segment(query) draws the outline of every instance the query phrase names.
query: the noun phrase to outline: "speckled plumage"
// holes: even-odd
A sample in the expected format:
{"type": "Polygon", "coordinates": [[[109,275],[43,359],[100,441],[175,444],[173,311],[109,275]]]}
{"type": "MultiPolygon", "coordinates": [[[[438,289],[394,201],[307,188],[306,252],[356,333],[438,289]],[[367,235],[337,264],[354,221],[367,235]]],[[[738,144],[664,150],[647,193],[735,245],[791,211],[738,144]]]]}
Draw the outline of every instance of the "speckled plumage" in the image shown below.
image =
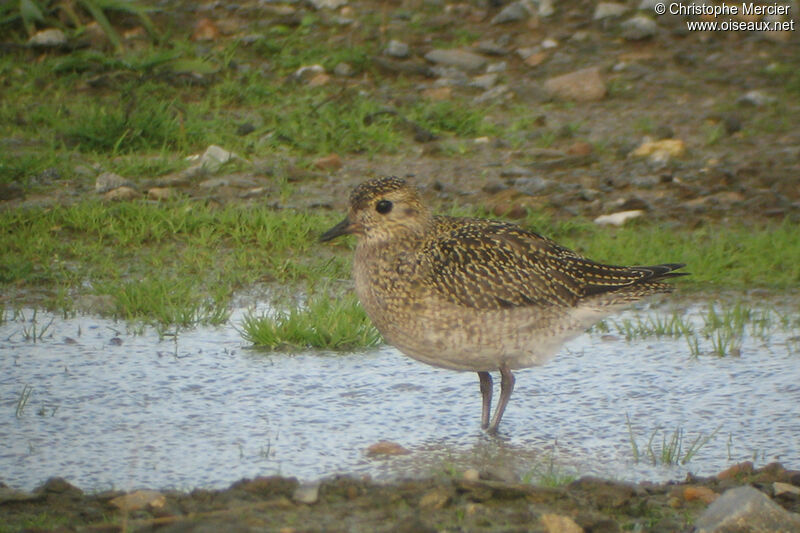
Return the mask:
{"type": "Polygon", "coordinates": [[[553,357],[562,344],[619,307],[649,295],[671,291],[671,286],[661,280],[684,274],[672,272],[683,264],[668,264],[646,267],[613,266],[594,262],[546,238],[509,223],[491,220],[434,216],[423,203],[416,189],[400,178],[390,177],[366,181],[352,191],[348,217],[321,237],[324,242],[343,234],[355,234],[358,238],[353,269],[357,294],[367,313],[386,340],[406,354],[425,363],[449,369],[478,371],[483,399],[482,426],[495,433],[514,384],[511,370],[539,365],[553,357]],[[499,370],[502,377],[500,402],[489,424],[492,387],[489,371],[499,370]]]}

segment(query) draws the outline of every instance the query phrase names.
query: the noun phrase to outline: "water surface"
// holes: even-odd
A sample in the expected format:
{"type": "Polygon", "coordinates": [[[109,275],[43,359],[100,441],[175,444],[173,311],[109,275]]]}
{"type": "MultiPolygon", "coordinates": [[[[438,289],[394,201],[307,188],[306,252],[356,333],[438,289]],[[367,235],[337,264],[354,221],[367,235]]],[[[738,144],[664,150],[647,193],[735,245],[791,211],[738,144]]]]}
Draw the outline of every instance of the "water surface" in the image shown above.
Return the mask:
{"type": "MultiPolygon", "coordinates": [[[[388,479],[470,467],[512,470],[521,476],[549,469],[559,473],[596,474],[630,481],[680,479],[688,472],[709,476],[741,460],[780,461],[788,468],[800,468],[800,362],[796,332],[776,330],[765,340],[746,334],[739,357],[692,356],[685,339],[647,339],[628,342],[618,336],[590,332],[569,343],[555,360],[544,366],[517,372],[516,388],[502,423],[500,438],[489,438],[479,430],[480,400],[477,375],[437,369],[412,361],[389,346],[361,354],[269,354],[248,349],[233,326],[199,328],[163,340],[151,329],[135,335],[121,322],[86,316],[65,319],[40,312],[36,318],[39,329],[53,320],[43,337],[35,342],[23,334],[31,331],[31,311],[24,311],[26,319],[9,317],[0,329],[0,482],[30,490],[56,474],[87,490],[150,488],[224,488],[240,478],[279,474],[310,480],[341,473],[388,479]],[[676,429],[682,431],[684,452],[698,436],[715,434],[685,466],[652,465],[645,450],[652,435],[656,453],[676,429]],[[379,459],[366,457],[365,448],[380,440],[392,440],[413,452],[408,456],[379,459]],[[640,457],[636,462],[630,436],[638,442],[640,457]],[[20,398],[27,387],[31,392],[22,409],[20,398]]],[[[704,303],[687,308],[688,315],[697,314],[704,303]]]]}

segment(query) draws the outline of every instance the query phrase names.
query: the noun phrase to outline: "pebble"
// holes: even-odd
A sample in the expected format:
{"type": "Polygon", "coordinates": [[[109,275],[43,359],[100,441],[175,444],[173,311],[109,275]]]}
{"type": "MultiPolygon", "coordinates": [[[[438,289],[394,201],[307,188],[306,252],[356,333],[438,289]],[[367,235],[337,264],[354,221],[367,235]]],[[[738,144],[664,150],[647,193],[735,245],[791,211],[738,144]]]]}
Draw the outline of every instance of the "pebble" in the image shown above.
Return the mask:
{"type": "Polygon", "coordinates": [[[685,143],[679,139],[664,139],[655,141],[645,141],[630,154],[635,157],[648,157],[653,163],[664,163],[674,158],[682,156],[685,152],[685,143]]]}
{"type": "Polygon", "coordinates": [[[473,87],[479,88],[485,90],[489,89],[495,85],[499,77],[499,75],[495,73],[489,73],[474,77],[469,85],[473,87]]]}
{"type": "Polygon", "coordinates": [[[620,24],[623,37],[628,40],[642,40],[654,36],[657,30],[657,24],[653,19],[645,15],[637,15],[627,20],[620,24]]]}
{"type": "Polygon", "coordinates": [[[394,442],[388,441],[380,441],[371,445],[366,450],[366,454],[369,456],[383,456],[406,455],[411,453],[409,450],[394,442]]]}
{"type": "Polygon", "coordinates": [[[292,500],[298,503],[309,504],[316,503],[319,497],[319,483],[300,484],[294,491],[292,495],[292,500]]]}
{"type": "Polygon", "coordinates": [[[336,170],[340,169],[343,165],[341,158],[337,153],[333,153],[326,156],[321,157],[315,160],[313,164],[314,167],[321,170],[336,170]]]}
{"type": "Polygon", "coordinates": [[[757,107],[762,107],[774,103],[777,99],[768,95],[764,92],[760,90],[751,90],[740,97],[736,102],[742,105],[747,105],[757,107]]]}
{"type": "Polygon", "coordinates": [[[334,68],[333,72],[336,76],[343,77],[348,77],[352,76],[355,72],[354,68],[350,64],[343,62],[339,62],[334,68]]]}
{"type": "Polygon", "coordinates": [[[312,65],[308,65],[299,67],[290,77],[291,79],[295,81],[307,83],[316,76],[325,72],[324,66],[317,64],[312,65]]]}
{"type": "Polygon", "coordinates": [[[539,0],[538,13],[539,16],[545,18],[551,16],[555,13],[555,10],[552,3],[552,0],[539,0]]]}
{"type": "Polygon", "coordinates": [[[728,490],[712,504],[706,510],[695,522],[694,533],[707,533],[733,531],[800,531],[800,515],[789,512],[768,498],[765,494],[750,486],[742,486],[728,490]]]}
{"type": "Polygon", "coordinates": [[[344,6],[347,4],[347,0],[309,0],[309,3],[317,10],[327,9],[334,10],[344,6]]]}
{"type": "Polygon", "coordinates": [[[398,58],[405,58],[409,57],[410,53],[409,47],[406,43],[396,40],[391,40],[388,44],[384,52],[387,56],[398,58]]]}
{"type": "Polygon", "coordinates": [[[203,154],[199,155],[190,156],[189,160],[198,159],[200,166],[211,172],[217,171],[221,166],[230,161],[236,159],[241,159],[239,156],[232,152],[228,151],[217,145],[210,145],[203,154]]]}
{"type": "Polygon", "coordinates": [[[599,67],[592,67],[575,71],[562,75],[547,79],[544,83],[544,89],[554,97],[568,100],[583,101],[596,101],[601,100],[606,96],[607,90],[606,85],[601,75],[599,67]]]}
{"type": "Polygon", "coordinates": [[[55,48],[67,45],[67,37],[62,30],[54,28],[37,31],[27,42],[28,45],[33,47],[50,48],[55,48]]]}
{"type": "Polygon", "coordinates": [[[773,492],[774,496],[778,497],[779,496],[790,495],[796,498],[800,495],[800,487],[795,486],[791,484],[782,482],[773,482],[773,492]]]}
{"type": "Polygon", "coordinates": [[[701,501],[706,504],[711,504],[720,496],[709,488],[702,486],[688,486],[683,489],[683,499],[688,502],[695,501],[701,501]]]}
{"type": "Polygon", "coordinates": [[[556,48],[560,45],[559,44],[557,40],[549,38],[544,40],[543,40],[541,44],[541,48],[545,50],[550,49],[556,48]]]}
{"type": "Polygon", "coordinates": [[[601,20],[607,18],[618,17],[624,14],[629,9],[626,5],[614,2],[601,2],[596,5],[593,17],[594,20],[601,20]]]}
{"type": "Polygon", "coordinates": [[[480,41],[474,45],[475,50],[479,52],[479,53],[496,56],[503,56],[509,53],[508,49],[498,44],[493,40],[484,40],[480,41]]]}
{"type": "Polygon", "coordinates": [[[133,188],[134,186],[133,182],[115,173],[109,172],[105,172],[96,178],[95,185],[95,193],[102,194],[112,190],[123,186],[133,188]]]}
{"type": "Polygon", "coordinates": [[[511,97],[513,93],[510,92],[510,86],[506,84],[502,84],[487,90],[483,93],[473,98],[473,102],[478,104],[503,98],[507,99],[511,97]]]}
{"type": "Polygon", "coordinates": [[[533,11],[530,2],[517,1],[510,4],[505,7],[491,20],[491,24],[495,25],[521,21],[527,19],[533,11]]]}
{"type": "Polygon", "coordinates": [[[550,513],[546,513],[541,516],[540,520],[544,528],[547,533],[583,533],[584,529],[580,526],[571,518],[567,516],[550,513]]]}
{"type": "Polygon", "coordinates": [[[421,496],[419,503],[419,507],[423,509],[434,510],[442,509],[450,503],[452,496],[451,491],[443,487],[435,487],[421,496]]]}
{"type": "Polygon", "coordinates": [[[147,190],[147,198],[151,200],[163,201],[172,198],[174,194],[174,189],[165,187],[154,187],[147,190]]]}
{"type": "Polygon", "coordinates": [[[475,469],[467,469],[462,473],[462,478],[466,481],[479,481],[480,478],[479,471],[475,469]]]}
{"type": "Polygon", "coordinates": [[[492,63],[487,66],[486,71],[488,73],[494,73],[505,72],[507,69],[507,63],[504,61],[499,61],[501,62],[492,63]]]}
{"type": "Polygon", "coordinates": [[[485,57],[479,55],[465,50],[457,49],[435,49],[424,55],[425,59],[433,63],[453,67],[467,71],[477,71],[485,67],[488,61],[485,57]]]}
{"type": "Polygon", "coordinates": [[[104,199],[108,201],[127,201],[137,199],[141,197],[141,193],[130,187],[123,186],[109,191],[104,194],[104,199]]]}
{"type": "Polygon", "coordinates": [[[594,223],[598,225],[603,225],[622,226],[629,220],[641,217],[644,213],[644,210],[634,210],[622,211],[606,215],[601,215],[594,219],[594,223]]]}
{"type": "Polygon", "coordinates": [[[121,510],[126,511],[134,511],[146,508],[159,509],[163,507],[166,503],[166,499],[164,495],[156,491],[150,490],[140,490],[111,499],[109,503],[121,510]]]}

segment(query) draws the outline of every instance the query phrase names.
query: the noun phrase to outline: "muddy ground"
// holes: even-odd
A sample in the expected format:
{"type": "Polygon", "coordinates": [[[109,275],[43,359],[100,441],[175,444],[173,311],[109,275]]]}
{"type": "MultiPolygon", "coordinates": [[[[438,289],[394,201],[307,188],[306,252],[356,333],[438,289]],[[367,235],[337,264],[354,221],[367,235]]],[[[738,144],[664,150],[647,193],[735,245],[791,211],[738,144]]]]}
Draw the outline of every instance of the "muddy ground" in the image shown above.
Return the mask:
{"type": "MultiPolygon", "coordinates": [[[[102,531],[229,532],[262,531],[301,532],[305,531],[356,532],[518,531],[577,532],[651,531],[656,532],[692,531],[692,524],[725,490],[744,485],[751,485],[791,512],[800,511],[800,496],[790,488],[800,486],[800,471],[788,471],[776,463],[754,471],[750,463],[739,464],[713,478],[692,478],[668,484],[627,484],[585,476],[563,487],[543,487],[462,476],[403,481],[386,485],[343,476],[324,480],[318,485],[298,485],[296,478],[266,477],[239,481],[226,490],[214,491],[197,489],[189,493],[146,491],[124,493],[111,491],[88,496],[58,477],[50,480],[30,495],[0,487],[0,515],[5,523],[0,526],[3,531],[102,531]]],[[[734,531],[773,531],[767,524],[753,527],[734,531]]]]}

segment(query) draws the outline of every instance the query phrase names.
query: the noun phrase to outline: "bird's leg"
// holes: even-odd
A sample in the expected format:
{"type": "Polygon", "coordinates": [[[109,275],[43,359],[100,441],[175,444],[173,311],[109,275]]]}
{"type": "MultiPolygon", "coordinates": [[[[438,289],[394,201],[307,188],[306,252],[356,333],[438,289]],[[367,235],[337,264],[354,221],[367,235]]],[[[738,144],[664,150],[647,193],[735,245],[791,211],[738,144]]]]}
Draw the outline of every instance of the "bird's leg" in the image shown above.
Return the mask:
{"type": "Polygon", "coordinates": [[[482,406],[481,427],[484,429],[488,428],[489,424],[493,389],[493,384],[491,375],[485,371],[480,371],[478,374],[480,382],[480,389],[482,396],[482,406]]]}
{"type": "Polygon", "coordinates": [[[491,434],[497,434],[497,429],[514,388],[515,379],[509,368],[504,364],[500,367],[501,379],[501,391],[500,398],[493,417],[487,431],[491,434]]]}

